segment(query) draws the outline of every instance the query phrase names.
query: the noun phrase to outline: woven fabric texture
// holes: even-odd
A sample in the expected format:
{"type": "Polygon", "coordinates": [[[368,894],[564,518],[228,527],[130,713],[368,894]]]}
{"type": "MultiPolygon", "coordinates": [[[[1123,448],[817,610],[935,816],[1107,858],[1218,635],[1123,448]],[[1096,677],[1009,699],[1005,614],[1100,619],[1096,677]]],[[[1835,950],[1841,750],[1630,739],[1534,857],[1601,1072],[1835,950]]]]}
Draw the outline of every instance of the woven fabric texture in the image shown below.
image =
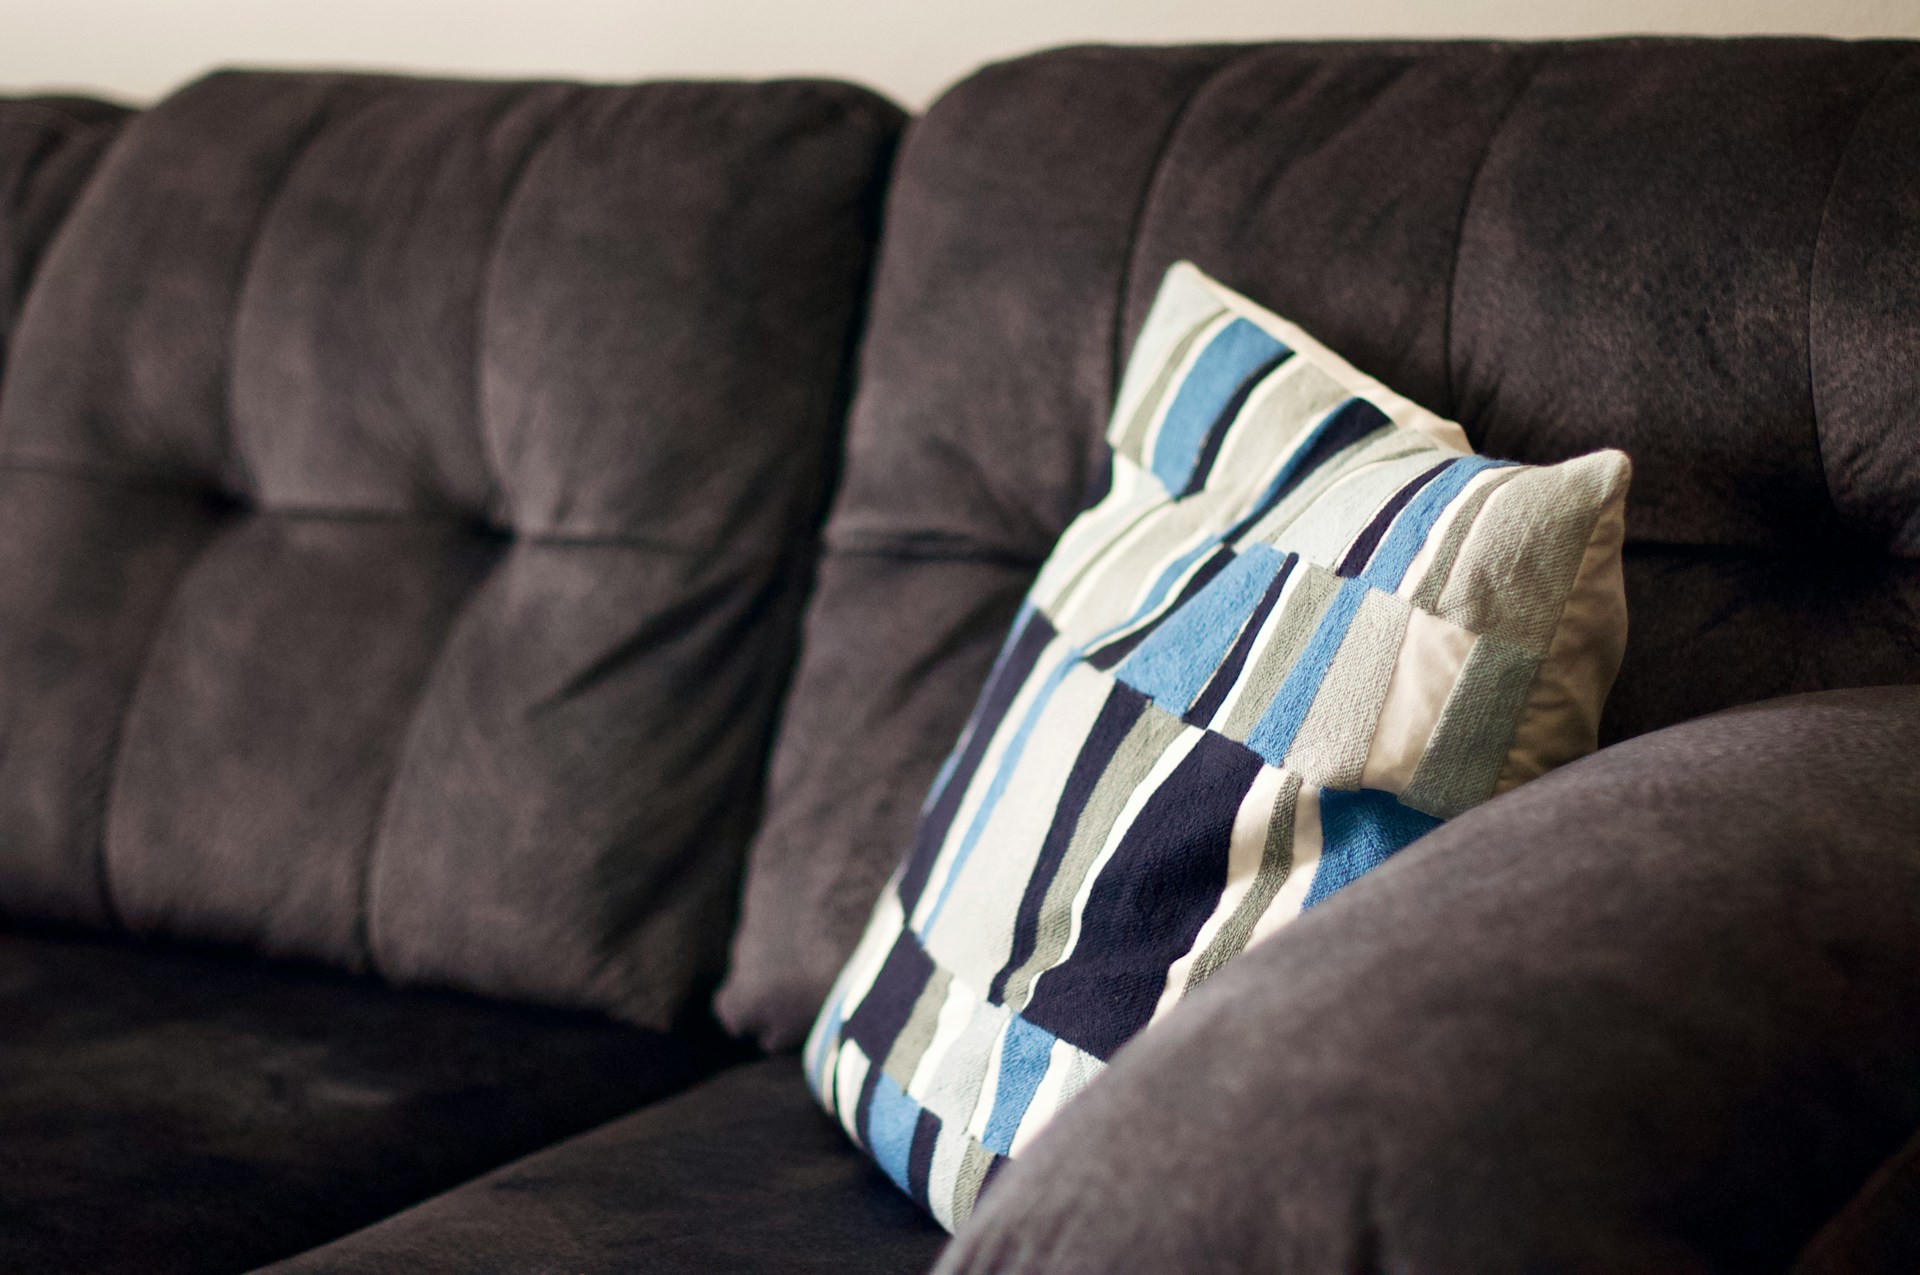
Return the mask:
{"type": "Polygon", "coordinates": [[[881,898],[810,1039],[806,1064],[817,1095],[897,1183],[949,1228],[965,1217],[989,1177],[1101,1071],[1114,1052],[1230,959],[1455,814],[1594,747],[1602,703],[1626,642],[1620,550],[1629,461],[1609,450],[1544,467],[1476,457],[1459,428],[1368,379],[1292,325],[1180,263],[1171,268],[1134,349],[1108,433],[1113,455],[1106,493],[1070,525],[1031,589],[965,731],[926,800],[915,845],[881,898]]]}

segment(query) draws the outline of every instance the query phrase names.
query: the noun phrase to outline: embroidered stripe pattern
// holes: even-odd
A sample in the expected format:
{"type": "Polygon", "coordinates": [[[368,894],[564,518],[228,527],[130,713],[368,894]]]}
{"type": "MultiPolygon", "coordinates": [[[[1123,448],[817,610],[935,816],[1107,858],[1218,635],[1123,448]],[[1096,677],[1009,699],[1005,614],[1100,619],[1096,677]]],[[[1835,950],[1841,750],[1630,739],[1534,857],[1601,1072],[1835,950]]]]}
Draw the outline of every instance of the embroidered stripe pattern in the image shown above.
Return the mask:
{"type": "Polygon", "coordinates": [[[1183,263],[1170,272],[1138,341],[1108,434],[1113,456],[1110,490],[1069,527],[1032,588],[964,734],[923,805],[918,833],[816,1024],[804,1061],[817,1096],[900,1187],[951,1229],[999,1169],[1134,1036],[1227,961],[1493,790],[1602,508],[1623,495],[1625,459],[1609,453],[1548,467],[1517,466],[1469,454],[1457,430],[1352,388],[1358,375],[1316,349],[1298,350],[1231,294],[1183,263]]]}

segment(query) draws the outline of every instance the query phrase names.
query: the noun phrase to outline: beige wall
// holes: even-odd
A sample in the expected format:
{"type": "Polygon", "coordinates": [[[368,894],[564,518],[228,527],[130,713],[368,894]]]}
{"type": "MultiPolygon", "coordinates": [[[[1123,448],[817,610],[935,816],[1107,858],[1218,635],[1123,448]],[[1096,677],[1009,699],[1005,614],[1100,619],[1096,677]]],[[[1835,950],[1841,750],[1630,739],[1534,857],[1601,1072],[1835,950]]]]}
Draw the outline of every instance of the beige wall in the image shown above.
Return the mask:
{"type": "Polygon", "coordinates": [[[133,0],[0,0],[0,93],[60,86],[143,100],[215,65],[343,65],[494,75],[630,79],[663,75],[720,76],[823,74],[865,81],[916,107],[980,62],[1048,45],[1086,41],[1154,42],[1346,35],[1497,35],[1521,37],[1639,32],[1776,33],[1920,37],[1920,0],[708,0],[133,0]]]}

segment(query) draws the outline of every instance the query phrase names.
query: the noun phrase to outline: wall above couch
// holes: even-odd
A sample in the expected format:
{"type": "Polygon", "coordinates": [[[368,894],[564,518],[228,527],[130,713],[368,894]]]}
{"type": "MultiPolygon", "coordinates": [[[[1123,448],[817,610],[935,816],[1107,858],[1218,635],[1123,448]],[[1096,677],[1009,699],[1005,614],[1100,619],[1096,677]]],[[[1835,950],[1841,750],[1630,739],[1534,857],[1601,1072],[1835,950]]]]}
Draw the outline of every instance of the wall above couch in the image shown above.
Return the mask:
{"type": "Polygon", "coordinates": [[[1545,6],[1526,0],[1355,0],[1337,6],[1306,0],[933,0],[903,6],[894,0],[720,0],[695,6],[660,0],[562,0],[535,6],[516,0],[338,0],[326,5],[257,4],[244,0],[187,0],[156,6],[137,0],[74,0],[68,4],[6,5],[0,49],[0,91],[79,89],[131,101],[151,100],[211,67],[234,64],[347,67],[493,76],[607,79],[819,75],[861,81],[916,109],[979,64],[1052,45],[1085,42],[1168,43],[1346,36],[1483,36],[1529,38],[1631,34],[1814,34],[1851,38],[1920,36],[1920,7],[1907,0],[1586,0],[1545,6]]]}

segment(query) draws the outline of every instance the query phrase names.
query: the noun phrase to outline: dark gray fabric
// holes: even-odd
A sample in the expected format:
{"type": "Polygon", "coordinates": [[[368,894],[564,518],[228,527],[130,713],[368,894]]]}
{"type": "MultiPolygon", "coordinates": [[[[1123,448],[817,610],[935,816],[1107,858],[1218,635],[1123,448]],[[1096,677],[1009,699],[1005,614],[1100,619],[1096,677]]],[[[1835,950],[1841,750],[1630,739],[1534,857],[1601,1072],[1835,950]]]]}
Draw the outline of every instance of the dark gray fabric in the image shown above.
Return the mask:
{"type": "Polygon", "coordinates": [[[43,97],[0,100],[0,375],[4,375],[8,339],[40,259],[80,187],[128,112],[122,107],[82,98],[43,97]]]}
{"type": "Polygon", "coordinates": [[[1902,250],[1920,231],[1920,54],[1911,43],[1624,40],[1561,44],[1322,44],[1054,51],[988,69],[950,92],[915,127],[900,157],[822,592],[812,607],[720,1013],[774,1048],[796,1042],[857,935],[865,909],[837,892],[873,897],[908,840],[919,797],[964,718],[999,634],[995,631],[1099,470],[1105,414],[1127,349],[1168,263],[1181,257],[1301,323],[1370,373],[1466,426],[1476,444],[1497,456],[1544,463],[1600,446],[1625,447],[1636,461],[1628,524],[1629,650],[1602,728],[1609,742],[1732,705],[1790,692],[1920,679],[1920,405],[1920,252],[1902,250]]]}
{"type": "Polygon", "coordinates": [[[931,1265],[946,1238],[814,1105],[795,1060],[772,1059],[728,1071],[693,1090],[505,1168],[345,1239],[271,1268],[275,1275],[350,1275],[406,1271],[486,1275],[491,1272],[564,1271],[570,1275],[755,1273],[799,1275],[914,1275],[931,1265]]]}
{"type": "Polygon", "coordinates": [[[717,977],[838,439],[848,369],[899,111],[862,89],[812,82],[604,87],[229,72],[194,84],[128,123],[77,201],[26,299],[0,404],[0,914],[208,939],[502,996],[601,1009],[659,1027],[688,1011],[717,977]]]}
{"type": "Polygon", "coordinates": [[[683,1087],[719,1062],[715,1036],[671,1038],[597,1018],[492,1004],[453,995],[393,992],[348,977],[212,955],[16,933],[0,941],[0,1270],[57,1275],[228,1275],[326,1241],[503,1162],[683,1087]]]}
{"type": "Polygon", "coordinates": [[[1916,1133],[1894,1158],[1883,1164],[1858,1195],[1823,1228],[1792,1268],[1792,1275],[1904,1275],[1920,1268],[1920,1131],[1916,1133]]]}
{"type": "Polygon", "coordinates": [[[1796,696],[1682,725],[1602,751],[1459,817],[1241,958],[1117,1056],[1111,1069],[990,1186],[942,1274],[1164,1271],[1780,1271],[1920,1126],[1920,781],[1920,687],[1796,696]]]}

